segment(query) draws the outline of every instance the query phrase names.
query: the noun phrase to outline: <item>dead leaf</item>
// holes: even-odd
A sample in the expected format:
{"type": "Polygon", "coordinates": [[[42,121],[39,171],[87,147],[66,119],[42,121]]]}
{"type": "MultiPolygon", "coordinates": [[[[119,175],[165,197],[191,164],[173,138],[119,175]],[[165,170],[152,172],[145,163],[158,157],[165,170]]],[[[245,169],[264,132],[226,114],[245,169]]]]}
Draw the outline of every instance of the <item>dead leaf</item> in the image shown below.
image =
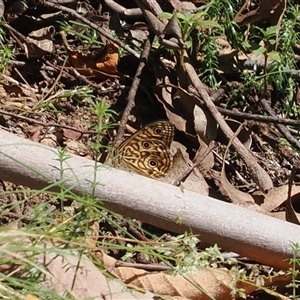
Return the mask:
{"type": "Polygon", "coordinates": [[[231,202],[237,205],[242,206],[255,211],[263,213],[264,211],[256,204],[254,199],[250,194],[246,193],[243,192],[235,188],[228,180],[225,172],[225,168],[223,164],[220,180],[221,180],[220,185],[220,190],[221,194],[230,200],[230,202],[231,202]]]}
{"type": "MultiPolygon", "coordinates": [[[[252,144],[252,140],[251,133],[248,129],[244,127],[239,133],[237,136],[238,138],[245,147],[245,148],[250,149],[252,144]]],[[[231,129],[234,133],[237,130],[242,123],[238,121],[230,119],[227,119],[225,120],[227,124],[231,129]]],[[[217,141],[224,145],[227,145],[228,141],[222,130],[219,129],[217,133],[217,138],[216,136],[217,141]]]]}
{"type": "Polygon", "coordinates": [[[36,94],[39,92],[38,89],[35,89],[30,86],[20,83],[14,80],[13,80],[8,84],[3,84],[3,86],[7,94],[8,93],[11,99],[12,98],[16,97],[21,99],[18,102],[22,101],[22,99],[24,96],[28,98],[29,97],[33,98],[34,99],[33,95],[34,93],[36,94]]]}
{"type": "Polygon", "coordinates": [[[70,62],[73,67],[77,68],[80,73],[85,76],[96,75],[94,69],[108,74],[117,74],[117,67],[119,60],[119,55],[117,46],[109,42],[101,52],[94,54],[86,54],[79,51],[68,49],[67,50],[70,62]]]}
{"type": "Polygon", "coordinates": [[[117,67],[119,60],[119,58],[118,47],[114,44],[111,43],[106,45],[106,54],[102,61],[97,62],[96,64],[96,68],[100,71],[111,74],[116,74],[117,72],[117,67]]]}
{"type": "Polygon", "coordinates": [[[30,111],[30,107],[29,107],[23,103],[19,103],[10,101],[6,101],[4,105],[4,108],[9,109],[19,109],[25,111],[30,111]]]}
{"type": "Polygon", "coordinates": [[[299,212],[300,212],[299,208],[300,206],[300,193],[297,193],[290,197],[290,199],[287,199],[286,204],[286,219],[287,221],[295,224],[300,225],[300,221],[299,220],[300,216],[299,212]],[[297,208],[297,212],[296,210],[297,208]]]}
{"type": "MultiPolygon", "coordinates": [[[[220,190],[223,195],[224,196],[229,198],[231,202],[237,205],[243,206],[258,212],[262,212],[261,208],[256,204],[253,197],[252,196],[237,189],[228,181],[227,176],[225,170],[225,160],[228,150],[231,145],[232,141],[231,139],[228,143],[226,150],[224,154],[220,179],[220,190]]],[[[236,130],[233,137],[231,138],[234,138],[240,134],[243,128],[241,123],[241,126],[239,126],[238,130],[236,130]]]]}
{"type": "Polygon", "coordinates": [[[49,26],[47,27],[41,28],[37,30],[33,31],[28,34],[28,36],[36,40],[41,40],[48,39],[52,40],[55,34],[55,27],[53,26],[49,26]]]}
{"type": "Polygon", "coordinates": [[[177,50],[186,48],[186,46],[183,40],[182,33],[182,31],[179,25],[176,13],[173,13],[172,17],[169,19],[164,29],[162,34],[159,36],[161,43],[174,43],[174,46],[170,48],[172,49],[177,49],[177,50]]]}
{"type": "Polygon", "coordinates": [[[39,142],[40,141],[41,133],[42,135],[43,126],[36,126],[32,128],[29,133],[30,133],[30,139],[35,142],[39,142]]]}
{"type": "Polygon", "coordinates": [[[57,144],[57,139],[55,134],[53,133],[50,133],[46,134],[43,138],[39,140],[40,143],[46,146],[53,147],[51,148],[56,148],[58,143],[57,144]]]}
{"type": "Polygon", "coordinates": [[[53,42],[53,37],[55,33],[55,29],[53,25],[48,27],[42,28],[38,30],[30,32],[28,37],[26,37],[25,51],[27,58],[39,58],[46,54],[53,53],[54,49],[53,42]]]}
{"type": "MultiPolygon", "coordinates": [[[[53,241],[45,244],[41,239],[39,235],[30,234],[17,230],[1,230],[1,238],[2,244],[5,243],[13,245],[25,244],[32,247],[36,256],[36,262],[43,271],[43,276],[38,284],[42,290],[44,289],[49,290],[61,297],[65,296],[67,291],[69,296],[75,299],[93,299],[97,300],[110,299],[145,299],[152,300],[153,295],[149,293],[141,293],[134,291],[130,291],[123,282],[106,277],[103,271],[93,264],[91,260],[79,250],[80,254],[75,250],[68,250],[66,246],[60,242],[53,241]]],[[[10,269],[1,266],[1,272],[7,275],[26,279],[28,272],[22,272],[25,267],[24,262],[29,254],[30,261],[35,258],[31,253],[27,252],[15,251],[12,256],[16,262],[16,256],[20,259],[19,263],[12,264],[10,269]],[[14,265],[14,271],[11,272],[14,265]]],[[[34,297],[32,294],[27,296],[34,297]]],[[[27,298],[31,300],[36,298],[27,298]]]]}
{"type": "MultiPolygon", "coordinates": [[[[189,167],[192,163],[189,158],[186,147],[179,143],[174,141],[171,146],[171,152],[173,156],[173,166],[168,171],[164,177],[158,178],[158,180],[166,183],[173,184],[189,167]]],[[[194,169],[182,184],[183,188],[203,195],[208,195],[208,189],[209,189],[208,185],[200,171],[196,169],[194,169]]]]}
{"type": "Polygon", "coordinates": [[[205,157],[203,157],[207,151],[208,147],[208,145],[199,138],[198,138],[200,145],[200,146],[195,157],[201,157],[203,158],[198,168],[196,169],[200,168],[202,173],[203,174],[204,174],[209,171],[213,168],[215,163],[215,159],[213,154],[212,152],[208,153],[205,157]]]}
{"type": "Polygon", "coordinates": [[[192,140],[193,137],[196,141],[195,133],[193,112],[197,101],[192,97],[182,91],[179,87],[179,85],[177,89],[176,86],[177,82],[172,82],[170,78],[174,78],[175,73],[173,64],[169,67],[166,62],[161,62],[154,65],[157,80],[156,81],[155,94],[159,102],[162,103],[168,118],[175,127],[179,130],[186,133],[192,140]],[[175,87],[169,86],[171,85],[175,87]]]}
{"type": "Polygon", "coordinates": [[[216,139],[217,133],[217,124],[216,122],[206,107],[201,108],[200,106],[195,105],[193,113],[194,115],[194,124],[195,130],[198,135],[202,141],[203,141],[207,144],[211,141],[216,139]]]}
{"type": "Polygon", "coordinates": [[[109,272],[130,286],[152,292],[156,294],[168,296],[173,298],[178,297],[182,297],[179,299],[193,299],[197,300],[216,299],[232,299],[232,285],[234,284],[237,289],[244,289],[245,294],[248,295],[260,288],[259,282],[263,282],[264,286],[280,284],[288,282],[289,279],[284,275],[268,276],[258,276],[255,282],[243,282],[238,280],[236,273],[224,268],[215,269],[207,267],[208,268],[200,268],[193,272],[185,273],[185,276],[167,274],[163,272],[149,272],[144,270],[131,267],[116,267],[116,260],[109,256],[103,253],[102,256],[103,264],[109,272]]]}
{"type": "Polygon", "coordinates": [[[189,1],[169,0],[170,3],[176,11],[181,12],[196,10],[197,7],[191,2],[189,1]]]}
{"type": "MultiPolygon", "coordinates": [[[[156,96],[159,102],[161,102],[168,118],[171,122],[177,129],[181,131],[186,132],[187,125],[187,121],[181,116],[178,114],[177,110],[174,106],[173,103],[172,88],[170,87],[156,87],[156,96]]],[[[164,78],[166,83],[170,83],[168,78],[164,78]]]]}
{"type": "Polygon", "coordinates": [[[82,137],[82,133],[77,131],[65,128],[60,129],[62,130],[63,136],[67,139],[71,140],[75,140],[75,141],[80,139],[82,137]]]}
{"type": "Polygon", "coordinates": [[[149,35],[149,31],[147,30],[147,26],[145,23],[137,22],[130,27],[129,32],[131,36],[132,40],[132,44],[133,43],[138,46],[141,47],[143,42],[147,39],[149,35]]]}
{"type": "Polygon", "coordinates": [[[275,25],[279,23],[280,18],[284,12],[286,7],[286,0],[262,0],[256,3],[251,0],[246,0],[244,4],[240,10],[235,17],[235,21],[240,25],[246,25],[258,22],[264,20],[270,20],[271,25],[275,25]],[[252,7],[253,2],[256,8],[249,10],[249,7],[252,7]]]}
{"type": "Polygon", "coordinates": [[[46,276],[46,279],[41,283],[43,287],[55,291],[58,295],[63,295],[69,290],[73,296],[78,299],[85,299],[90,298],[97,300],[101,300],[105,298],[113,299],[151,299],[149,296],[145,298],[145,295],[135,292],[131,292],[127,289],[125,287],[123,283],[117,280],[113,280],[106,277],[86,256],[77,255],[59,256],[55,253],[48,253],[45,255],[41,255],[41,263],[46,264],[49,272],[52,276],[46,276]]]}
{"type": "Polygon", "coordinates": [[[87,146],[82,142],[84,141],[78,140],[69,140],[65,142],[66,149],[71,153],[81,156],[86,156],[88,152],[89,152],[87,146]]]}
{"type": "MultiPolygon", "coordinates": [[[[286,184],[286,185],[274,188],[267,194],[263,194],[259,191],[253,193],[253,198],[254,196],[255,201],[264,211],[267,215],[277,218],[281,220],[286,220],[285,214],[285,210],[286,202],[288,194],[288,184],[286,184]]],[[[293,185],[292,190],[292,195],[291,193],[292,198],[295,194],[300,194],[300,186],[298,185],[293,185]]]]}

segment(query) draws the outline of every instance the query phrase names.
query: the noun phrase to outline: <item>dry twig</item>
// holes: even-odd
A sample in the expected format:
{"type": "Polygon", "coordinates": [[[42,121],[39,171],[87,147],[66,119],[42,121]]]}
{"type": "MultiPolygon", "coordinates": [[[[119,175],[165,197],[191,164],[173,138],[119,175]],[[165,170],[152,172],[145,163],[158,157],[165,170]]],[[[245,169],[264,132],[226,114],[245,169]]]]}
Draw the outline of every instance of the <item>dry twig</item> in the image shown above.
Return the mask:
{"type": "Polygon", "coordinates": [[[141,75],[149,56],[151,48],[151,42],[148,38],[145,42],[143,51],[141,55],[140,62],[136,71],[132,84],[131,88],[128,94],[126,107],[121,118],[119,130],[114,142],[114,146],[117,147],[122,143],[122,138],[124,134],[126,125],[128,120],[128,118],[132,109],[135,105],[135,96],[141,80],[141,75]]]}

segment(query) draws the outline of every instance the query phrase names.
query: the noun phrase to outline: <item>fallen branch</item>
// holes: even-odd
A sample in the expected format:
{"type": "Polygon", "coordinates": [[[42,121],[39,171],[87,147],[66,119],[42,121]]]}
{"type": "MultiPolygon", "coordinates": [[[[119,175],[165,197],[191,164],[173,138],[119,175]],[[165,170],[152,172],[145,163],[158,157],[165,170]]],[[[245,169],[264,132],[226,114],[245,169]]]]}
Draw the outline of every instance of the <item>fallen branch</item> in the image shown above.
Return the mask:
{"type": "MultiPolygon", "coordinates": [[[[150,39],[147,39],[146,38],[144,45],[143,51],[140,57],[140,61],[133,80],[132,85],[128,93],[128,95],[126,99],[127,103],[123,113],[117,135],[114,141],[114,147],[117,148],[122,142],[123,137],[125,132],[125,128],[128,121],[129,116],[132,110],[135,105],[136,94],[139,86],[140,84],[142,72],[148,60],[151,48],[151,43],[150,39]]],[[[153,40],[152,36],[151,40],[153,40]]]]}
{"type": "MultiPolygon", "coordinates": [[[[286,139],[289,143],[299,151],[300,149],[300,143],[289,131],[287,127],[281,124],[275,124],[276,127],[279,131],[286,139]]],[[[276,114],[272,108],[271,108],[266,99],[262,98],[260,102],[264,109],[270,116],[275,117],[276,117],[276,114]]]]}
{"type": "MultiPolygon", "coordinates": [[[[184,67],[190,80],[197,91],[203,100],[207,108],[218,124],[229,141],[233,135],[233,132],[228,125],[216,107],[211,98],[207,92],[205,86],[200,80],[194,68],[190,63],[186,53],[184,57],[185,60],[184,67]]],[[[237,138],[233,140],[232,144],[236,151],[244,161],[249,171],[249,174],[257,185],[259,186],[260,190],[266,193],[273,188],[273,184],[270,177],[267,173],[258,163],[255,158],[249,150],[248,150],[237,138]]]]}
{"type": "Polygon", "coordinates": [[[249,120],[261,122],[266,123],[280,124],[287,125],[292,125],[299,128],[300,126],[300,122],[299,120],[284,118],[279,118],[276,114],[272,116],[261,115],[249,113],[242,112],[235,110],[226,109],[219,107],[217,107],[218,111],[224,115],[232,118],[237,119],[244,121],[245,120],[249,120]]]}
{"type": "MultiPolygon", "coordinates": [[[[95,188],[95,197],[105,200],[104,205],[108,208],[116,212],[168,230],[180,233],[187,231],[199,235],[203,242],[212,245],[216,243],[225,250],[233,251],[262,263],[282,269],[288,268],[288,263],[285,259],[293,256],[291,244],[300,241],[300,227],[292,224],[227,203],[186,190],[182,191],[177,187],[141,176],[109,167],[99,164],[97,170],[97,179],[99,183],[95,188]]],[[[44,188],[60,180],[60,167],[57,150],[18,137],[0,130],[0,161],[1,179],[37,189],[44,188]]],[[[64,163],[64,185],[77,194],[91,194],[93,189],[92,184],[95,170],[93,161],[73,155],[68,154],[69,158],[64,163]]]]}

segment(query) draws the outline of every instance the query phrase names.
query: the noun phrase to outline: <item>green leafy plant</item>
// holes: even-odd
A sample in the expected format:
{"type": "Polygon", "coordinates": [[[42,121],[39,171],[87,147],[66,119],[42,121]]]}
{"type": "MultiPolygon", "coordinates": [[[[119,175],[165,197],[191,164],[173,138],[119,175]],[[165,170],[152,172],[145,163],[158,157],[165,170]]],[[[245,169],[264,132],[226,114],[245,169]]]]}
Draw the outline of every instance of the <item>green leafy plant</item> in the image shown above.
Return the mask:
{"type": "Polygon", "coordinates": [[[202,42],[201,43],[200,49],[199,49],[203,56],[201,60],[200,76],[202,79],[204,81],[214,88],[218,86],[219,84],[218,75],[218,71],[219,63],[217,55],[218,51],[218,46],[216,41],[214,37],[209,35],[203,34],[204,35],[199,34],[199,38],[200,37],[202,42]]]}
{"type": "Polygon", "coordinates": [[[103,43],[99,40],[99,36],[98,32],[91,28],[87,25],[76,21],[71,20],[67,22],[65,21],[63,22],[59,21],[58,23],[60,24],[61,30],[65,32],[66,34],[70,34],[76,36],[83,45],[87,45],[88,46],[94,45],[103,46],[103,43]]]}
{"type": "Polygon", "coordinates": [[[5,23],[1,22],[0,23],[0,62],[1,60],[0,67],[0,73],[3,73],[7,66],[10,60],[14,58],[14,54],[12,49],[6,44],[5,35],[6,34],[3,25],[5,23]]]}
{"type": "Polygon", "coordinates": [[[289,262],[291,267],[289,271],[288,270],[287,275],[289,275],[292,277],[292,281],[291,282],[287,287],[293,288],[292,289],[292,293],[291,298],[294,299],[298,299],[299,297],[299,295],[297,295],[297,289],[299,289],[300,284],[298,278],[299,274],[300,258],[299,260],[300,249],[300,245],[297,243],[292,243],[291,245],[293,252],[293,257],[289,259],[289,262]]]}
{"type": "Polygon", "coordinates": [[[116,126],[115,125],[112,121],[114,119],[114,115],[116,114],[110,107],[104,99],[99,100],[101,101],[97,101],[92,102],[92,108],[97,118],[97,123],[93,124],[93,127],[96,131],[96,138],[94,142],[91,142],[91,147],[94,153],[95,161],[95,168],[93,184],[93,193],[91,194],[94,194],[96,185],[97,185],[97,178],[96,176],[98,167],[97,164],[97,159],[104,149],[105,150],[109,150],[109,147],[105,146],[101,143],[101,141],[103,137],[103,133],[112,128],[116,126]]]}
{"type": "MultiPolygon", "coordinates": [[[[205,11],[200,11],[196,13],[176,13],[176,16],[182,32],[182,38],[186,45],[189,50],[193,45],[192,34],[194,30],[201,30],[201,28],[210,27],[219,27],[219,25],[215,22],[211,20],[207,19],[207,15],[205,11]]],[[[173,15],[169,13],[162,13],[157,17],[162,18],[170,19],[174,16],[173,15]]]]}

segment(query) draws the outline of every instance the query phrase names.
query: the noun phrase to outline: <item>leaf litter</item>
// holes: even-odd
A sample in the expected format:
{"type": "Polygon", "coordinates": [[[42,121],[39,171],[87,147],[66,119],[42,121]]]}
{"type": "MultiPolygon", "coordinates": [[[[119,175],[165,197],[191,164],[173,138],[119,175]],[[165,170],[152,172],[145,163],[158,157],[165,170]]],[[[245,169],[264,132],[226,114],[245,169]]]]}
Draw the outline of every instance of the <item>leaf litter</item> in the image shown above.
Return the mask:
{"type": "MultiPolygon", "coordinates": [[[[181,188],[191,190],[242,206],[285,220],[287,211],[297,217],[297,206],[298,186],[288,182],[293,165],[298,165],[297,150],[282,141],[282,129],[278,128],[277,119],[288,119],[278,113],[272,123],[264,123],[250,116],[265,114],[259,103],[264,97],[277,113],[284,105],[275,94],[279,88],[273,81],[265,82],[264,91],[254,83],[248,88],[242,78],[263,70],[262,65],[270,68],[276,56],[271,52],[281,48],[280,31],[288,14],[286,1],[255,1],[247,0],[242,7],[235,6],[236,13],[232,17],[243,32],[245,26],[253,26],[248,32],[248,36],[255,35],[255,26],[259,26],[266,31],[258,45],[262,51],[269,51],[270,58],[250,48],[246,50],[236,49],[229,37],[219,35],[217,23],[197,25],[190,31],[190,40],[177,21],[186,16],[185,25],[192,24],[188,16],[205,9],[201,1],[169,1],[168,6],[161,1],[153,2],[144,0],[133,2],[127,7],[123,7],[113,1],[86,2],[84,8],[71,1],[71,7],[49,1],[23,4],[17,1],[8,1],[2,4],[5,23],[1,24],[6,33],[5,42],[14,48],[14,57],[10,60],[1,76],[0,124],[2,129],[51,147],[65,147],[69,152],[96,160],[91,144],[95,141],[95,129],[93,125],[98,121],[91,107],[91,98],[108,102],[117,113],[117,122],[122,118],[139,64],[136,48],[140,51],[148,37],[152,42],[147,64],[142,70],[140,83],[135,91],[133,107],[124,121],[136,128],[158,119],[167,119],[176,127],[177,135],[171,150],[174,155],[173,167],[162,181],[174,184],[186,170],[191,170],[184,180],[179,182],[181,188]],[[240,144],[228,149],[228,139],[220,136],[224,130],[212,113],[212,104],[225,115],[227,123],[234,122],[239,126],[243,120],[239,112],[248,113],[249,118],[243,135],[238,135],[248,152],[246,156],[238,156],[240,144]],[[204,92],[199,93],[199,85],[195,85],[185,61],[185,50],[193,61],[193,68],[202,74],[204,92]],[[209,43],[200,40],[214,42],[215,68],[201,69],[207,67],[209,53],[204,49],[209,43]],[[266,172],[257,177],[247,165],[249,157],[260,165],[266,172]],[[273,25],[277,25],[275,45],[266,40],[267,31],[273,25]],[[216,141],[219,146],[211,150],[200,162],[195,159],[208,148],[211,141],[216,141]],[[163,11],[169,13],[169,19],[160,17],[163,11]],[[208,78],[219,79],[215,86],[208,78]],[[206,94],[214,101],[207,103],[206,94]],[[152,32],[157,36],[157,40],[152,40],[152,32]],[[291,190],[290,201],[288,197],[289,185],[291,190]],[[174,10],[181,14],[177,19],[174,10]],[[225,155],[226,148],[230,154],[225,155]]],[[[152,273],[129,267],[113,267],[105,265],[107,254],[103,253],[98,258],[110,272],[129,286],[154,293],[187,299],[207,299],[206,292],[213,299],[230,299],[232,290],[232,282],[237,280],[236,275],[227,268],[209,269],[198,268],[189,279],[193,283],[193,292],[186,286],[187,278],[180,276],[180,282],[176,281],[179,277],[163,272],[152,273]],[[121,271],[127,274],[126,278],[116,274],[121,271]]],[[[1,224],[6,225],[19,220],[22,215],[27,215],[18,226],[25,227],[35,216],[33,207],[47,200],[48,194],[35,194],[11,183],[3,182],[1,191],[2,215],[1,224]],[[15,203],[14,207],[7,210],[10,203],[15,203]]],[[[268,286],[277,286],[278,290],[290,281],[289,277],[277,273],[275,282],[261,272],[250,285],[240,281],[238,288],[248,295],[259,290],[284,299],[285,297],[267,289],[268,286]],[[263,287],[256,283],[260,280],[264,283],[263,287]]],[[[115,226],[101,220],[99,230],[112,240],[125,234],[115,226]]],[[[69,283],[63,283],[62,291],[55,285],[47,283],[49,288],[63,294],[67,288],[75,288],[69,283]]],[[[93,289],[88,278],[83,278],[79,290],[93,289]]],[[[64,276],[59,265],[56,273],[51,269],[52,277],[62,280],[64,276]]],[[[105,146],[109,143],[113,132],[105,132],[102,139],[105,146]]],[[[44,208],[52,211],[59,208],[58,201],[44,208]]],[[[75,295],[79,298],[93,296],[85,291],[75,295]]],[[[111,255],[121,259],[120,251],[107,251],[111,255]]],[[[89,266],[96,276],[103,275],[93,266],[89,266]]],[[[248,272],[254,267],[248,262],[248,272]]],[[[156,235],[160,229],[151,228],[156,235]]],[[[100,282],[106,282],[106,278],[101,277],[100,282]]],[[[92,249],[96,253],[102,249],[92,249]]],[[[139,263],[137,257],[132,261],[139,263]]]]}

